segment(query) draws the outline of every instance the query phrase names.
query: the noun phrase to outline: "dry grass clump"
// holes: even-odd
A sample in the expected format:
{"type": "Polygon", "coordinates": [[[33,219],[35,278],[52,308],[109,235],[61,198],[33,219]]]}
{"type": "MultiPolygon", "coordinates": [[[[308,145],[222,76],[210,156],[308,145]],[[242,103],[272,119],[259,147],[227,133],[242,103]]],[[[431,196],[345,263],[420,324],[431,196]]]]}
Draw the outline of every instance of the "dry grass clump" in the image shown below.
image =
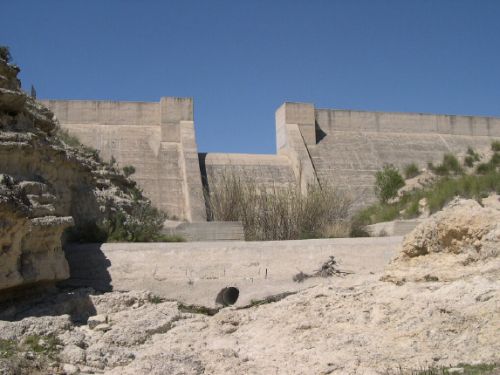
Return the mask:
{"type": "Polygon", "coordinates": [[[258,184],[252,178],[243,178],[227,173],[221,175],[216,182],[210,185],[210,191],[206,191],[206,198],[210,219],[217,221],[241,221],[244,227],[246,240],[282,240],[331,237],[345,237],[349,235],[350,228],[348,217],[352,202],[348,195],[330,186],[309,185],[307,194],[302,194],[299,188],[291,186],[266,189],[258,184]]]}
{"type": "Polygon", "coordinates": [[[316,277],[322,277],[324,278],[336,276],[340,276],[341,277],[352,273],[350,272],[338,270],[338,263],[334,256],[330,256],[328,260],[322,264],[322,265],[319,269],[314,271],[314,273],[310,274],[305,273],[301,271],[293,276],[292,280],[299,283],[309,278],[316,277]]]}

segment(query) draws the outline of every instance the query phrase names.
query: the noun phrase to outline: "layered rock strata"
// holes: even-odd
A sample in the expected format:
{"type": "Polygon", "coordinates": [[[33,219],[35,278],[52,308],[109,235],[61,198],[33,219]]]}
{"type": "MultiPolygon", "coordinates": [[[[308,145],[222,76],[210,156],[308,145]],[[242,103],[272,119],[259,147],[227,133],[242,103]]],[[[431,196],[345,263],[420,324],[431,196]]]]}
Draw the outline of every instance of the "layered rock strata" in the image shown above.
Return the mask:
{"type": "Polygon", "coordinates": [[[17,78],[20,68],[0,58],[0,291],[10,288],[60,280],[69,277],[68,267],[61,245],[61,235],[66,228],[75,225],[82,232],[86,227],[91,229],[114,213],[120,212],[126,215],[134,203],[143,198],[135,183],[100,161],[95,151],[89,149],[69,147],[62,139],[52,112],[24,93],[17,78]]]}

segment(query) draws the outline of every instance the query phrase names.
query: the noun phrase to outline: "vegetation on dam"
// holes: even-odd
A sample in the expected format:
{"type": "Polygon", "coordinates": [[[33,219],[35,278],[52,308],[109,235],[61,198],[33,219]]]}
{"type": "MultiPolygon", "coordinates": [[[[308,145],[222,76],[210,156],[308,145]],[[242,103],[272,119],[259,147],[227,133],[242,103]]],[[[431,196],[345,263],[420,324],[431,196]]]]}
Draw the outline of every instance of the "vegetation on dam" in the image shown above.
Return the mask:
{"type": "Polygon", "coordinates": [[[428,185],[414,189],[408,190],[397,196],[398,190],[393,188],[394,185],[400,186],[401,176],[391,168],[385,169],[378,173],[384,175],[385,179],[377,179],[377,190],[382,191],[386,195],[381,196],[380,202],[363,209],[355,215],[354,221],[360,225],[364,225],[393,220],[399,218],[408,219],[418,217],[421,213],[419,209],[420,202],[424,199],[430,213],[436,212],[443,208],[447,203],[457,196],[479,200],[493,192],[500,193],[500,142],[496,141],[491,144],[490,156],[487,161],[481,161],[478,153],[469,147],[462,165],[454,155],[444,154],[442,163],[436,166],[429,164],[429,171],[435,175],[435,179],[428,185]]]}

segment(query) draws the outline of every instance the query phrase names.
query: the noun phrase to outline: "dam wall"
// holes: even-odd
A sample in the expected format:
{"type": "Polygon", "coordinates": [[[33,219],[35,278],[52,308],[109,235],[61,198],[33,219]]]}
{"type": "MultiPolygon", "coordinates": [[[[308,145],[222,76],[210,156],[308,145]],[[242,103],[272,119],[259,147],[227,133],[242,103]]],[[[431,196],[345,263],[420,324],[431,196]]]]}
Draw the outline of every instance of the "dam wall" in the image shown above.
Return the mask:
{"type": "Polygon", "coordinates": [[[426,167],[429,162],[439,163],[445,153],[464,154],[469,146],[477,150],[489,149],[493,139],[500,139],[500,119],[489,117],[442,115],[411,113],[389,113],[323,109],[315,109],[316,130],[319,135],[316,143],[307,146],[319,182],[330,183],[351,190],[359,205],[371,204],[375,199],[373,188],[375,179],[374,174],[386,164],[392,164],[401,169],[408,164],[414,162],[422,168],[426,167]]]}
{"type": "Polygon", "coordinates": [[[258,188],[273,190],[295,185],[296,181],[293,171],[290,167],[289,159],[285,156],[275,155],[249,154],[237,154],[210,153],[206,154],[200,154],[200,164],[203,171],[202,175],[205,176],[208,188],[217,184],[217,182],[224,178],[236,177],[245,183],[255,183],[258,188]]]}
{"type": "Polygon", "coordinates": [[[54,112],[61,126],[87,146],[97,149],[104,160],[110,161],[112,157],[120,168],[130,165],[135,167],[136,172],[131,176],[156,207],[168,213],[170,217],[191,221],[205,221],[206,217],[194,128],[193,109],[192,98],[173,98],[167,97],[155,103],[65,100],[55,100],[41,101],[54,112]]]}
{"type": "Polygon", "coordinates": [[[204,189],[210,191],[223,176],[234,176],[246,182],[253,182],[267,190],[293,186],[299,187],[304,194],[311,184],[332,185],[347,191],[353,196],[358,208],[374,202],[374,174],[386,164],[392,164],[399,168],[414,162],[424,169],[429,162],[438,163],[445,153],[464,154],[469,146],[479,151],[487,149],[493,140],[500,140],[500,118],[491,117],[357,111],[333,109],[318,109],[311,103],[285,103],[277,109],[275,117],[276,137],[276,155],[201,153],[197,149],[192,98],[163,97],[158,103],[64,100],[46,100],[42,102],[54,112],[62,127],[86,145],[97,149],[105,160],[115,159],[120,168],[131,164],[136,170],[132,177],[156,206],[166,212],[171,218],[194,222],[205,221],[207,217],[204,189]]]}
{"type": "Polygon", "coordinates": [[[272,295],[306,289],[319,284],[332,283],[339,285],[343,279],[339,277],[327,278],[319,277],[309,278],[300,283],[293,281],[293,276],[300,272],[312,273],[332,256],[337,260],[342,271],[364,275],[381,272],[396,253],[403,237],[321,239],[293,241],[249,241],[170,243],[116,243],[94,244],[68,244],[65,249],[71,276],[63,285],[74,287],[90,287],[103,292],[107,291],[150,290],[156,295],[188,304],[216,306],[216,296],[221,289],[232,286],[239,289],[238,307],[272,295]]]}

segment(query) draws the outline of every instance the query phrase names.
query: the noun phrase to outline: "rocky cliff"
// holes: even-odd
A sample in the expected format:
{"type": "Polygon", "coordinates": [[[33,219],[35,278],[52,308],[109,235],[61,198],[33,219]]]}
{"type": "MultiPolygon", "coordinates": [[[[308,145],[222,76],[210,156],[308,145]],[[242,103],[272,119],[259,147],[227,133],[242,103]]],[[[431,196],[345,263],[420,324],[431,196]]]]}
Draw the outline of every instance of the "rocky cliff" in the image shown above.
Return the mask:
{"type": "MultiPolygon", "coordinates": [[[[51,112],[22,91],[17,76],[20,70],[17,66],[9,63],[9,56],[3,48],[0,57],[0,291],[11,288],[64,279],[69,276],[68,266],[61,247],[61,236],[66,228],[75,226],[71,234],[74,239],[96,240],[106,238],[105,227],[108,231],[121,230],[135,220],[130,213],[135,210],[142,211],[150,209],[149,202],[145,200],[133,181],[120,174],[111,166],[101,162],[95,151],[82,147],[69,147],[51,112]]],[[[153,211],[154,219],[161,221],[162,216],[153,211]]]]}

